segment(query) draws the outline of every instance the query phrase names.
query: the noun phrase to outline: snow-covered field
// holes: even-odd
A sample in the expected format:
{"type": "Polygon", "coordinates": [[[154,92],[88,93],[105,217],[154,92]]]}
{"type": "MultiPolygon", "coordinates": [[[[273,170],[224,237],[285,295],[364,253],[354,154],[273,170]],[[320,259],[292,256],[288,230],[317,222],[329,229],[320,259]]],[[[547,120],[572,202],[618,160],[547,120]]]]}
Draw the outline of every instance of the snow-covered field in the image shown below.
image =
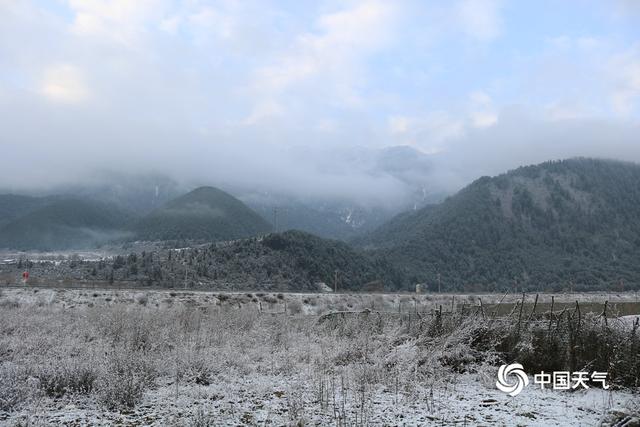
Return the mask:
{"type": "MultiPolygon", "coordinates": [[[[453,315],[440,318],[426,314],[451,300],[451,296],[419,296],[425,300],[411,300],[412,296],[284,294],[224,294],[207,292],[1,289],[0,294],[0,425],[323,425],[543,425],[612,425],[626,418],[630,426],[640,410],[640,396],[638,388],[615,387],[607,391],[593,388],[571,392],[539,390],[532,384],[515,398],[495,389],[497,367],[502,361],[500,352],[475,348],[485,321],[494,332],[510,331],[517,321],[487,320],[479,314],[453,315]],[[342,311],[372,310],[353,314],[342,311]]],[[[634,320],[609,323],[608,328],[622,328],[630,336],[634,320]]],[[[489,303],[492,297],[482,296],[489,303]]]]}
{"type": "Polygon", "coordinates": [[[138,406],[130,411],[107,411],[93,400],[86,398],[45,399],[14,414],[0,423],[30,422],[34,425],[191,425],[296,425],[299,421],[305,425],[383,425],[387,426],[448,425],[554,426],[592,426],[613,424],[637,407],[638,396],[624,391],[611,392],[594,389],[576,392],[542,391],[530,388],[514,399],[484,383],[477,375],[457,375],[432,387],[418,386],[411,393],[401,392],[397,394],[392,390],[381,386],[368,391],[369,402],[364,413],[352,404],[352,396],[347,396],[348,402],[343,409],[340,389],[336,394],[337,401],[323,406],[317,402],[317,390],[313,389],[313,378],[260,375],[252,376],[222,375],[215,383],[205,386],[186,384],[177,388],[172,384],[161,384],[155,390],[147,392],[138,406]]]}
{"type": "MultiPolygon", "coordinates": [[[[487,313],[491,312],[493,307],[499,303],[509,309],[522,300],[522,294],[470,294],[346,293],[291,293],[269,292],[232,292],[177,290],[118,289],[90,288],[82,289],[15,287],[0,287],[3,300],[29,304],[63,307],[102,305],[115,305],[136,303],[151,307],[167,307],[185,305],[201,307],[241,307],[265,313],[276,313],[319,315],[337,311],[356,311],[369,310],[393,313],[424,313],[441,309],[445,311],[472,311],[484,305],[487,313]]],[[[594,292],[590,293],[542,293],[538,295],[538,311],[549,310],[552,297],[554,301],[554,310],[560,312],[565,305],[574,305],[577,300],[584,305],[594,305],[593,310],[602,311],[604,303],[608,300],[610,312],[618,304],[627,304],[635,314],[640,315],[640,297],[637,292],[594,292]]],[[[534,294],[526,294],[524,303],[531,308],[535,300],[534,294]]]]}

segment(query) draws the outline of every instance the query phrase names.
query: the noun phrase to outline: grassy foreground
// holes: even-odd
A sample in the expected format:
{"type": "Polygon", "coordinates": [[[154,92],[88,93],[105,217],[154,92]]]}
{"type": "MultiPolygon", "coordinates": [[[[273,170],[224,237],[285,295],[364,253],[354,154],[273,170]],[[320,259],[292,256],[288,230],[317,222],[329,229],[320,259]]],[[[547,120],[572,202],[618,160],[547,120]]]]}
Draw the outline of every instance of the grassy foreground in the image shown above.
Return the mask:
{"type": "MultiPolygon", "coordinates": [[[[552,403],[531,404],[514,411],[514,399],[499,418],[492,408],[502,397],[495,391],[495,372],[500,364],[517,360],[531,373],[558,370],[609,371],[612,388],[606,403],[574,416],[584,424],[616,421],[621,417],[636,417],[640,371],[640,344],[638,324],[581,312],[579,306],[550,313],[515,309],[505,316],[477,310],[424,313],[407,310],[396,313],[369,310],[312,315],[258,311],[255,307],[216,302],[208,304],[152,304],[142,295],[128,303],[58,304],[53,300],[21,301],[0,294],[0,422],[16,425],[52,424],[66,420],[72,425],[97,424],[217,425],[222,424],[273,425],[370,425],[477,422],[510,423],[521,418],[526,424],[549,421],[552,403]]],[[[592,396],[555,392],[558,400],[592,396]]]]}

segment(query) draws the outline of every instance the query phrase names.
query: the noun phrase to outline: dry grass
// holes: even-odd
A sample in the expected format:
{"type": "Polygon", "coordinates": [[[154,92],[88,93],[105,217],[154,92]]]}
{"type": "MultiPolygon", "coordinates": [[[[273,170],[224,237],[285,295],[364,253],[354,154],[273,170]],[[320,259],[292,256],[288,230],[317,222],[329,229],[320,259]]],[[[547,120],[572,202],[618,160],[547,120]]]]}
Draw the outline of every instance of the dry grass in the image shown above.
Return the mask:
{"type": "MultiPolygon", "coordinates": [[[[442,382],[455,373],[481,371],[487,367],[517,360],[532,371],[561,369],[576,370],[583,369],[609,371],[614,384],[621,387],[637,387],[640,374],[640,350],[637,327],[622,326],[610,319],[566,310],[553,316],[543,313],[521,315],[516,309],[510,317],[491,317],[489,313],[476,312],[426,315],[408,311],[393,314],[368,311],[311,316],[300,315],[302,308],[289,305],[288,314],[261,313],[250,306],[224,305],[191,308],[188,304],[154,307],[143,294],[128,304],[80,306],[70,310],[48,305],[6,304],[0,312],[0,409],[8,412],[31,406],[44,396],[55,399],[78,395],[93,399],[108,410],[135,408],[145,394],[162,384],[171,384],[177,398],[185,386],[203,386],[236,378],[248,378],[268,375],[284,378],[288,388],[283,391],[291,424],[303,422],[309,410],[309,401],[303,395],[303,383],[311,384],[313,405],[331,414],[336,425],[367,425],[370,419],[374,392],[382,387],[399,400],[418,396],[416,389],[442,382]]],[[[205,423],[209,416],[200,410],[196,424],[205,423]]]]}

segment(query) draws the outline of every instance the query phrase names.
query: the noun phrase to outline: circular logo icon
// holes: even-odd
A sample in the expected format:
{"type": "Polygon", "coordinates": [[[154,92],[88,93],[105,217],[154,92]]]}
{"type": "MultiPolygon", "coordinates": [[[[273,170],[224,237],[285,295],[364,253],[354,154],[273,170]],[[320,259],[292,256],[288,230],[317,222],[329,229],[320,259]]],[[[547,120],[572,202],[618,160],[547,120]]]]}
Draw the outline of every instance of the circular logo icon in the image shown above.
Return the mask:
{"type": "Polygon", "coordinates": [[[517,363],[506,365],[502,365],[499,369],[498,374],[498,378],[496,382],[496,387],[500,390],[508,394],[513,397],[517,396],[529,383],[528,377],[524,370],[522,365],[517,363]],[[515,378],[515,383],[511,381],[510,376],[515,378]]]}

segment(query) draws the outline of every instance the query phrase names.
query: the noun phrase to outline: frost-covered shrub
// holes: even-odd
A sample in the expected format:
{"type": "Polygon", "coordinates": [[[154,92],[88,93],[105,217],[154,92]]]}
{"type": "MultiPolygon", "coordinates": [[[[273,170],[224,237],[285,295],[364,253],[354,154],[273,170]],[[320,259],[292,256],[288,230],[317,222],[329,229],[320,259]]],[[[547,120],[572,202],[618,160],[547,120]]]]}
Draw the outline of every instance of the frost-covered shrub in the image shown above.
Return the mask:
{"type": "Polygon", "coordinates": [[[154,332],[153,318],[145,311],[141,309],[133,310],[128,310],[123,306],[117,306],[112,309],[105,311],[98,320],[100,333],[103,336],[110,342],[111,346],[124,346],[133,351],[148,351],[150,346],[154,332]]]}
{"type": "Polygon", "coordinates": [[[272,296],[270,295],[266,295],[262,298],[263,300],[263,301],[270,305],[273,305],[278,303],[278,300],[272,296]]]}
{"type": "Polygon", "coordinates": [[[287,310],[289,314],[296,315],[302,313],[302,303],[298,300],[294,299],[287,304],[287,310]]]}
{"type": "Polygon", "coordinates": [[[45,394],[50,397],[61,397],[68,393],[89,394],[93,391],[95,382],[98,376],[98,372],[96,366],[90,363],[82,363],[77,360],[66,360],[44,367],[35,375],[39,381],[40,387],[45,394]]]}
{"type": "MultiPolygon", "coordinates": [[[[640,344],[636,330],[629,330],[613,320],[607,320],[602,316],[590,314],[582,315],[576,310],[556,316],[552,319],[547,319],[523,325],[519,333],[511,332],[511,346],[503,352],[510,360],[517,360],[532,372],[562,370],[576,371],[582,369],[588,369],[592,371],[608,372],[610,381],[614,384],[627,387],[637,387],[640,383],[640,344]]],[[[511,331],[518,331],[514,323],[511,331]]]]}
{"type": "Polygon", "coordinates": [[[516,361],[524,366],[530,373],[587,369],[593,371],[608,372],[610,381],[614,384],[626,387],[637,387],[640,383],[640,341],[637,327],[630,329],[611,319],[607,320],[603,316],[591,314],[581,315],[578,306],[573,310],[567,310],[557,314],[542,313],[536,316],[520,316],[516,312],[509,316],[498,318],[459,314],[445,315],[436,314],[420,319],[409,332],[416,337],[425,354],[420,363],[425,365],[431,350],[437,349],[439,355],[436,360],[442,366],[461,372],[474,371],[478,365],[489,363],[500,364],[516,361]]]}
{"type": "Polygon", "coordinates": [[[152,367],[145,359],[142,354],[122,348],[113,351],[109,355],[104,371],[98,379],[97,384],[98,397],[100,402],[109,409],[132,408],[140,401],[146,388],[154,381],[156,375],[155,371],[152,367]]]}
{"type": "Polygon", "coordinates": [[[34,392],[37,386],[30,381],[23,370],[11,363],[5,363],[0,365],[0,411],[12,411],[28,399],[34,392]]]}
{"type": "Polygon", "coordinates": [[[0,301],[0,308],[5,309],[17,308],[21,305],[20,304],[17,299],[4,299],[0,301]]]}
{"type": "Polygon", "coordinates": [[[211,382],[211,378],[213,373],[213,367],[202,355],[196,354],[191,354],[185,359],[180,361],[178,369],[179,369],[178,376],[186,381],[185,382],[208,386],[211,382]]]}
{"type": "Polygon", "coordinates": [[[138,293],[140,294],[136,294],[135,299],[137,303],[141,305],[146,306],[148,302],[148,295],[143,293],[138,293]]]}
{"type": "Polygon", "coordinates": [[[216,425],[215,421],[215,417],[211,414],[203,409],[202,407],[198,407],[195,413],[188,421],[188,425],[192,427],[208,427],[216,425]]]}

